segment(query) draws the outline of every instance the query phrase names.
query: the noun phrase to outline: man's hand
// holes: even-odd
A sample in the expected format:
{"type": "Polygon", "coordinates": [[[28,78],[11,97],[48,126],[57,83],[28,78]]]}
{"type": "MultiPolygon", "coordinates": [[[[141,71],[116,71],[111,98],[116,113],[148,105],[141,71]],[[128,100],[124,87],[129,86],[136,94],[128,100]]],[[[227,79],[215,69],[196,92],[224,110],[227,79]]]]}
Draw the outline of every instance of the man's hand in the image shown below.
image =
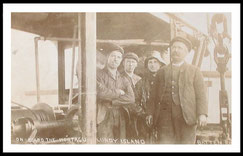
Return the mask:
{"type": "Polygon", "coordinates": [[[125,95],[125,92],[123,90],[119,89],[118,89],[120,93],[120,95],[125,95]]]}
{"type": "Polygon", "coordinates": [[[135,109],[136,114],[137,116],[141,116],[145,114],[145,113],[142,107],[141,106],[137,106],[135,109]]]}
{"type": "Polygon", "coordinates": [[[202,127],[207,125],[207,119],[206,115],[200,115],[198,119],[198,126],[202,127]]]}
{"type": "Polygon", "coordinates": [[[150,115],[146,117],[146,124],[150,127],[153,123],[153,119],[152,115],[150,115]]]}

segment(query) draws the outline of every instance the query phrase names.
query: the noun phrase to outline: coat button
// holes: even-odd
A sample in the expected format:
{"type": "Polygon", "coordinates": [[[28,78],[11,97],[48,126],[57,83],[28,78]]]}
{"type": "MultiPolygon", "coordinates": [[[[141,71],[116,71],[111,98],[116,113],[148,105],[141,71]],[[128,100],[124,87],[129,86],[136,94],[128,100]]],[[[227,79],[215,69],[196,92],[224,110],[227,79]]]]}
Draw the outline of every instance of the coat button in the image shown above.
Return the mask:
{"type": "Polygon", "coordinates": [[[171,93],[174,94],[174,92],[171,93]]]}

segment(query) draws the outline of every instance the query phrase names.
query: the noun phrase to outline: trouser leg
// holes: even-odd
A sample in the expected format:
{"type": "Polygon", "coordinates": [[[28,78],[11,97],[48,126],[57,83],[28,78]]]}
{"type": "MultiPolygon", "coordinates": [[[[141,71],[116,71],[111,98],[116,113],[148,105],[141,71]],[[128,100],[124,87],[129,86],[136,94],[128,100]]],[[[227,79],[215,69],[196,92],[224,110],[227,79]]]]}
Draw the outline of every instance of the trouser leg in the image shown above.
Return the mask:
{"type": "Polygon", "coordinates": [[[162,109],[160,113],[161,113],[160,116],[159,122],[157,127],[158,133],[158,143],[161,144],[173,144],[175,140],[174,133],[173,122],[172,124],[171,110],[169,109],[162,109]]]}
{"type": "Polygon", "coordinates": [[[120,133],[119,134],[119,138],[122,139],[126,139],[127,138],[126,135],[126,122],[125,117],[123,113],[122,114],[121,112],[120,117],[119,131],[120,133]]]}
{"type": "Polygon", "coordinates": [[[174,135],[173,131],[172,126],[168,126],[170,127],[160,127],[158,130],[158,143],[161,144],[173,144],[175,141],[174,135]]]}
{"type": "Polygon", "coordinates": [[[97,129],[97,133],[98,143],[108,143],[103,141],[106,139],[112,139],[114,138],[113,131],[113,124],[114,120],[112,114],[113,113],[107,113],[105,118],[99,125],[98,123],[97,129]]]}
{"type": "Polygon", "coordinates": [[[191,126],[187,125],[184,121],[185,125],[184,123],[181,130],[182,131],[181,140],[181,144],[195,144],[196,140],[196,127],[198,126],[194,125],[191,126]]]}
{"type": "Polygon", "coordinates": [[[137,122],[137,128],[138,134],[138,138],[141,139],[145,140],[145,143],[147,143],[149,142],[145,139],[149,138],[147,137],[148,133],[148,130],[146,129],[148,129],[146,124],[145,117],[143,117],[139,116],[137,122]]]}
{"type": "Polygon", "coordinates": [[[114,138],[119,140],[119,141],[127,138],[126,135],[126,121],[124,111],[123,113],[122,109],[115,109],[113,110],[114,118],[114,122],[115,120],[113,130],[114,138]]]}
{"type": "Polygon", "coordinates": [[[189,125],[186,123],[182,114],[182,110],[181,110],[180,106],[174,106],[173,109],[173,124],[175,133],[176,143],[181,144],[195,144],[196,138],[196,125],[189,125]]]}

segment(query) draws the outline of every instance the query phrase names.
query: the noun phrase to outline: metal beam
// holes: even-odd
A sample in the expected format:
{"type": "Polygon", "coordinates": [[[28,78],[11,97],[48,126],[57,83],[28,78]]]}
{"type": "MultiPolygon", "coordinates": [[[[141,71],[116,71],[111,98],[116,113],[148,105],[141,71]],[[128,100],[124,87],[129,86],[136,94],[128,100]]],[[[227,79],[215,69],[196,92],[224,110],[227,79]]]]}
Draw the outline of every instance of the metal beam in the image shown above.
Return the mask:
{"type": "Polygon", "coordinates": [[[65,63],[64,52],[63,42],[58,41],[58,99],[59,99],[58,103],[60,104],[64,104],[65,102],[65,69],[64,71],[65,67],[65,63]]]}
{"type": "MultiPolygon", "coordinates": [[[[57,95],[58,94],[58,90],[40,90],[39,94],[42,95],[57,95]]],[[[37,95],[37,91],[25,91],[25,96],[36,96],[37,95]]]]}
{"type": "MultiPolygon", "coordinates": [[[[73,42],[72,47],[72,59],[71,64],[72,62],[71,69],[71,80],[70,84],[69,97],[69,107],[70,109],[72,104],[73,90],[73,84],[74,72],[74,68],[75,54],[75,42],[73,42]]],[[[74,26],[74,32],[73,36],[74,40],[76,38],[77,28],[78,27],[74,26]]]]}
{"type": "Polygon", "coordinates": [[[169,46],[169,43],[155,42],[150,42],[149,45],[147,41],[146,43],[143,39],[135,39],[131,40],[97,40],[97,43],[115,43],[122,46],[133,45],[147,45],[162,46],[169,46]]]}
{"type": "Polygon", "coordinates": [[[34,39],[35,47],[35,63],[36,67],[35,65],[36,69],[36,82],[37,96],[37,103],[40,103],[40,87],[39,72],[39,63],[38,48],[38,42],[40,38],[39,37],[35,37],[34,39]]]}
{"type": "Polygon", "coordinates": [[[203,36],[198,40],[200,40],[200,44],[198,48],[197,47],[197,51],[195,51],[194,56],[192,62],[192,64],[198,66],[200,68],[202,61],[203,58],[206,50],[205,47],[206,49],[205,37],[203,36]]]}
{"type": "Polygon", "coordinates": [[[172,13],[164,13],[166,14],[171,18],[178,21],[182,23],[186,26],[194,31],[199,32],[206,36],[208,35],[200,31],[195,27],[190,24],[184,20],[172,13]]]}
{"type": "MultiPolygon", "coordinates": [[[[220,74],[216,71],[202,71],[202,73],[204,77],[213,78],[220,78],[220,74]]],[[[226,71],[228,72],[225,72],[225,78],[231,78],[232,76],[230,71],[226,71]]]]}
{"type": "Polygon", "coordinates": [[[39,40],[43,40],[43,41],[47,40],[54,41],[63,41],[72,42],[76,42],[81,41],[79,39],[71,38],[67,38],[53,37],[45,37],[41,36],[40,38],[39,36],[39,40]]]}
{"type": "MultiPolygon", "coordinates": [[[[78,112],[80,120],[79,119],[80,123],[79,121],[80,130],[82,127],[80,127],[84,125],[82,125],[83,121],[82,110],[83,109],[82,106],[81,102],[82,102],[82,75],[81,77],[82,73],[81,71],[82,69],[82,65],[81,63],[82,59],[81,42],[81,13],[79,13],[78,16],[78,40],[79,38],[78,47],[78,68],[77,66],[78,70],[78,94],[79,92],[78,101],[78,108],[79,108],[78,112]]],[[[82,131],[82,133],[82,138],[84,135],[82,131]]]]}

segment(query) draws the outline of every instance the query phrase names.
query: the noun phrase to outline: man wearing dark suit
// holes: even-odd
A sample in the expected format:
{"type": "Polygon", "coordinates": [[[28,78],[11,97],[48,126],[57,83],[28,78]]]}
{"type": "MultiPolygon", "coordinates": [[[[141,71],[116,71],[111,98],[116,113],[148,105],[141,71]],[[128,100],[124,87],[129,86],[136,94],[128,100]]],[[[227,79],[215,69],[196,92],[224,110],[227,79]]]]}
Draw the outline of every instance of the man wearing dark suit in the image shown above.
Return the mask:
{"type": "Polygon", "coordinates": [[[163,67],[158,73],[155,83],[154,89],[156,94],[152,95],[153,104],[149,109],[150,115],[154,116],[153,117],[153,125],[157,127],[158,133],[158,139],[159,143],[164,144],[194,144],[196,140],[196,130],[197,126],[205,126],[207,122],[208,107],[204,83],[203,76],[199,69],[195,66],[186,63],[185,60],[186,55],[190,52],[192,46],[190,41],[185,38],[181,37],[176,37],[170,42],[171,56],[171,63],[168,65],[163,67]]]}

